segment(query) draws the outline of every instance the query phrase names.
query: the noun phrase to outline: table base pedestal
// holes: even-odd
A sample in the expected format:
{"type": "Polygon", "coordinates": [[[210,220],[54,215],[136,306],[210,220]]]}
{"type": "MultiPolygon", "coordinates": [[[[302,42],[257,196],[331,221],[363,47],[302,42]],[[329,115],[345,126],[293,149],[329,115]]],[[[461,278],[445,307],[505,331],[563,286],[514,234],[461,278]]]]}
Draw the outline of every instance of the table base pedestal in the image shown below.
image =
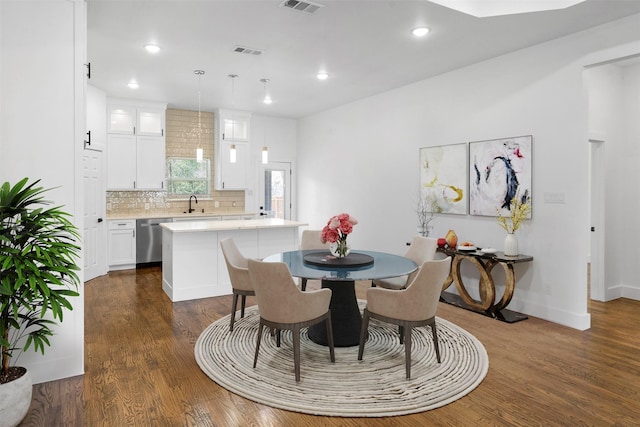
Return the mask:
{"type": "Polygon", "coordinates": [[[442,292],[440,299],[443,302],[452,305],[490,317],[495,318],[498,320],[508,323],[513,323],[528,319],[528,316],[505,308],[498,310],[494,313],[481,311],[477,310],[465,303],[463,299],[458,295],[448,292],[442,292]]]}
{"type": "MultiPolygon", "coordinates": [[[[362,321],[362,317],[357,302],[355,291],[355,281],[338,281],[322,280],[322,288],[327,288],[332,290],[332,295],[330,305],[334,343],[334,347],[347,347],[359,345],[359,338],[362,321]]],[[[328,345],[325,322],[323,321],[308,328],[308,337],[314,342],[321,345],[328,345]]]]}

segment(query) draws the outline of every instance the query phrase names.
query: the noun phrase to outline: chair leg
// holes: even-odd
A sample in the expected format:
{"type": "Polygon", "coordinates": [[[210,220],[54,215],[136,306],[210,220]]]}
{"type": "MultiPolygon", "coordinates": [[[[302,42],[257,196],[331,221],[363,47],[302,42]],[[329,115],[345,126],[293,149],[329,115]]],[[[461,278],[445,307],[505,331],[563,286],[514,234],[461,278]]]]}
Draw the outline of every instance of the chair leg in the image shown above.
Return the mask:
{"type": "Polygon", "coordinates": [[[358,360],[362,360],[363,356],[364,347],[366,339],[369,321],[369,311],[365,308],[363,312],[363,318],[360,336],[358,356],[358,360]]]}
{"type": "Polygon", "coordinates": [[[439,349],[439,345],[437,335],[437,330],[435,320],[434,321],[431,325],[433,341],[435,349],[438,364],[439,363],[441,363],[441,358],[439,349]]]}
{"type": "Polygon", "coordinates": [[[406,378],[410,380],[411,372],[411,356],[412,342],[411,337],[412,327],[404,327],[404,332],[405,330],[404,337],[405,354],[406,374],[406,378]]]}
{"type": "Polygon", "coordinates": [[[256,344],[256,348],[254,358],[253,368],[255,368],[257,364],[257,362],[259,351],[261,340],[262,335],[263,327],[264,326],[262,322],[260,322],[258,332],[256,344]]]}
{"type": "Polygon", "coordinates": [[[404,342],[404,330],[403,326],[399,325],[398,327],[399,339],[401,346],[404,342]]]}
{"type": "Polygon", "coordinates": [[[282,330],[278,329],[276,331],[276,346],[279,348],[281,345],[281,331],[282,330]]]}
{"type": "Polygon", "coordinates": [[[235,319],[235,313],[237,305],[238,298],[238,294],[234,292],[233,296],[230,319],[230,332],[234,331],[233,330],[234,323],[235,319]]]}
{"type": "Polygon", "coordinates": [[[295,378],[296,382],[300,382],[300,330],[297,326],[292,332],[293,336],[294,358],[294,362],[295,378]]]}
{"type": "Polygon", "coordinates": [[[301,281],[301,290],[304,291],[306,290],[307,280],[306,278],[302,278],[301,281]]]}
{"type": "Polygon", "coordinates": [[[242,295],[241,300],[241,318],[244,318],[245,311],[246,299],[246,295],[242,295]]]}
{"type": "Polygon", "coordinates": [[[331,314],[329,311],[327,319],[325,321],[326,327],[326,331],[328,340],[330,355],[330,359],[333,364],[335,361],[334,342],[333,338],[332,323],[331,318],[331,314]]]}

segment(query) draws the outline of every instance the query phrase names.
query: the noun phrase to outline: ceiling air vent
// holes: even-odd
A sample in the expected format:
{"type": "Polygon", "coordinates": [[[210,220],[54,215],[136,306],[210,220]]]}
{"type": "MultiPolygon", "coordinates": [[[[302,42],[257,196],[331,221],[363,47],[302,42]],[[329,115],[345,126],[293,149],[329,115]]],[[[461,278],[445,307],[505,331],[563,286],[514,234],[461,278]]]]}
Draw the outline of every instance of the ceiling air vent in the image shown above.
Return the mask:
{"type": "Polygon", "coordinates": [[[313,14],[323,6],[319,4],[306,1],[290,0],[284,0],[280,6],[304,13],[313,14]]]}
{"type": "Polygon", "coordinates": [[[248,47],[244,46],[235,46],[234,48],[234,52],[239,53],[250,55],[254,55],[255,56],[260,55],[264,52],[262,50],[248,47]]]}

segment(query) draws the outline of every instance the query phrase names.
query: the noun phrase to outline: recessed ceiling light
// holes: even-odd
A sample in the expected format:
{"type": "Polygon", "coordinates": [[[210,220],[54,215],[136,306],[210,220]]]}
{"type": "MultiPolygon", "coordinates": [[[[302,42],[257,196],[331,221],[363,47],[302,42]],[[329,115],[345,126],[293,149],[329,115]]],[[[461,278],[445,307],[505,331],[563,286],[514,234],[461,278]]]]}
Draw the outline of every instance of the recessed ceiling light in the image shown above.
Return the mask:
{"type": "Polygon", "coordinates": [[[324,80],[328,79],[329,76],[328,73],[324,72],[320,72],[317,74],[317,78],[320,80],[324,80]]]}
{"type": "Polygon", "coordinates": [[[414,36],[418,37],[422,37],[424,36],[430,31],[429,28],[425,27],[417,27],[419,28],[414,28],[411,32],[414,36]]]}
{"type": "Polygon", "coordinates": [[[152,44],[148,44],[144,46],[146,50],[150,53],[156,53],[160,51],[160,47],[156,45],[152,44]]]}
{"type": "Polygon", "coordinates": [[[132,89],[137,89],[139,86],[137,82],[133,81],[132,81],[128,83],[128,87],[132,89]]]}

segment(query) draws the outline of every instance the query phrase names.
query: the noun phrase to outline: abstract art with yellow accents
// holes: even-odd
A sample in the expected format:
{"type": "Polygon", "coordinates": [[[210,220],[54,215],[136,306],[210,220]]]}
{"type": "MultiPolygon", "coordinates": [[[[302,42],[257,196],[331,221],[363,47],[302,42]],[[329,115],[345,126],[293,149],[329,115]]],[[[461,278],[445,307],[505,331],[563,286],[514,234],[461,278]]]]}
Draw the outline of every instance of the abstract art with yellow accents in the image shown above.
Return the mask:
{"type": "Polygon", "coordinates": [[[430,147],[420,148],[420,196],[424,204],[429,207],[431,212],[467,215],[468,201],[467,182],[467,143],[430,147]]]}

